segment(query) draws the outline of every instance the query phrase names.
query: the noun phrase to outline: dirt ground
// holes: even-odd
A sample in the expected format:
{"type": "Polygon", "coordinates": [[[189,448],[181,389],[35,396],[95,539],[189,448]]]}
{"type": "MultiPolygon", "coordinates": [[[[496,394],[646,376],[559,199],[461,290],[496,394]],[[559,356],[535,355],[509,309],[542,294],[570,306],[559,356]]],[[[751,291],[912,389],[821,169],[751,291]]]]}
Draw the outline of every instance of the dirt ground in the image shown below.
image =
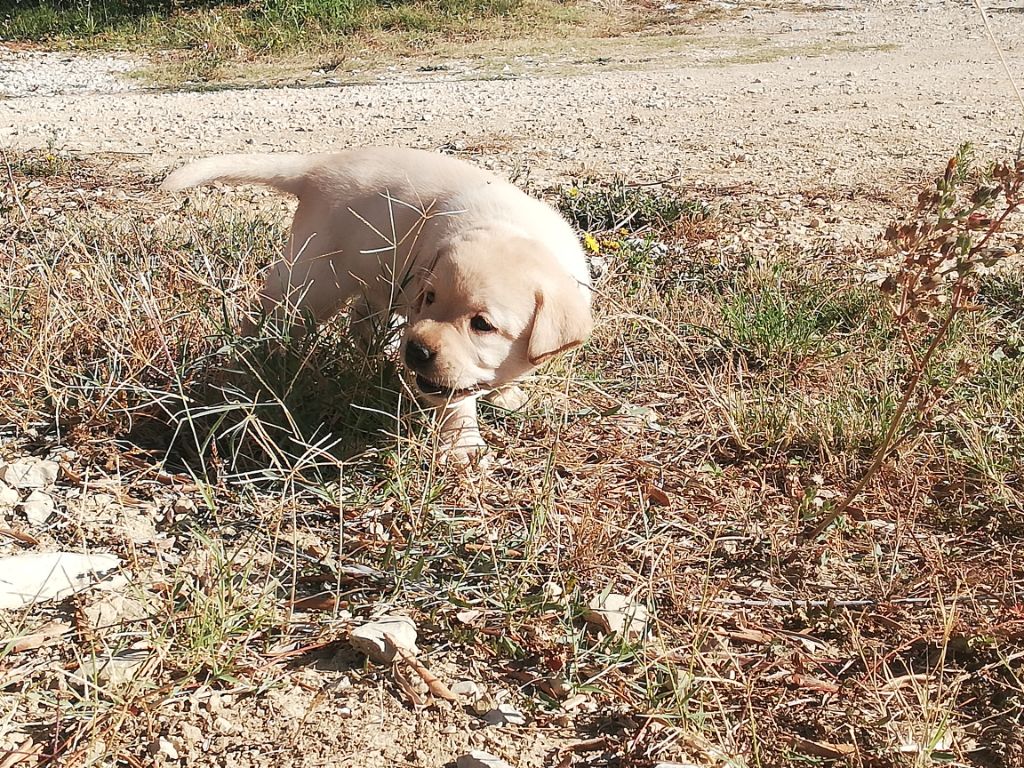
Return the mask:
{"type": "MultiPolygon", "coordinates": [[[[475,80],[468,62],[453,62],[447,71],[417,72],[414,65],[380,72],[378,84],[296,89],[286,88],[173,93],[141,91],[13,98],[0,101],[0,146],[22,148],[52,145],[76,152],[130,159],[160,173],[186,158],[221,152],[318,151],[381,143],[433,148],[453,144],[478,149],[481,163],[507,169],[526,164],[542,181],[588,170],[642,180],[677,178],[685,184],[714,184],[770,195],[825,190],[855,202],[870,192],[917,180],[962,141],[970,140],[981,150],[1001,155],[1016,147],[1023,111],[977,10],[965,2],[837,3],[807,2],[802,4],[728,6],[724,17],[670,39],[609,41],[607,51],[576,53],[568,39],[561,57],[513,61],[503,79],[475,80]]],[[[989,10],[991,28],[1013,73],[1024,71],[1024,34],[1020,4],[999,2],[989,10]]]]}
{"type": "MultiPolygon", "coordinates": [[[[970,141],[986,156],[1012,155],[1020,141],[1024,110],[977,9],[967,2],[812,2],[777,4],[720,4],[724,13],[675,38],[610,40],[606,51],[576,53],[571,39],[560,56],[511,60],[500,78],[474,79],[475,62],[457,61],[440,71],[420,72],[414,64],[381,71],[374,84],[168,92],[139,88],[111,93],[108,79],[97,80],[99,90],[0,98],[0,147],[19,150],[52,147],[122,169],[161,175],[185,159],[222,152],[321,151],[371,144],[398,144],[426,148],[454,147],[481,164],[508,173],[525,170],[540,184],[562,182],[589,173],[646,181],[675,180],[679,186],[794,207],[793,218],[779,225],[798,238],[830,238],[848,243],[876,237],[895,200],[935,172],[960,142],[970,141]],[[828,217],[808,204],[821,197],[828,201],[828,217]]],[[[234,766],[297,765],[438,766],[475,747],[501,755],[521,768],[556,764],[559,747],[580,741],[580,727],[560,733],[557,721],[486,729],[457,707],[413,710],[364,674],[355,691],[342,673],[363,663],[342,648],[314,649],[260,697],[198,691],[146,726],[170,740],[175,759],[153,738],[155,762],[234,766]]],[[[1024,74],[1024,4],[1000,0],[987,9],[992,30],[1011,73],[1024,74]]],[[[449,658],[433,670],[457,680],[481,660],[449,658]]],[[[60,80],[77,60],[62,55],[51,71],[60,80]]]]}

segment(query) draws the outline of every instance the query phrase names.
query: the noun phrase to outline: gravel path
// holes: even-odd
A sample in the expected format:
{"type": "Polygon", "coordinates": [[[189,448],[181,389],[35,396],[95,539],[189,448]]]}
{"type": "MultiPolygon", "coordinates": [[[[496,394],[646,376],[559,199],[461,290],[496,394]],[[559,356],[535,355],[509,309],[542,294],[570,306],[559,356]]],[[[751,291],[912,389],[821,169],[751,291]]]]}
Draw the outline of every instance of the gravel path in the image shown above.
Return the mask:
{"type": "MultiPolygon", "coordinates": [[[[678,176],[685,182],[743,185],[774,195],[828,189],[839,195],[914,181],[932,172],[959,142],[970,139],[982,152],[1005,153],[1015,149],[1024,115],[978,14],[968,3],[939,2],[811,4],[728,12],[725,19],[657,46],[630,41],[609,42],[607,66],[583,73],[572,69],[573,51],[566,50],[565,67],[533,68],[530,76],[499,80],[458,80],[450,73],[397,72],[380,84],[308,88],[247,89],[204,92],[109,91],[124,85],[110,73],[126,67],[124,58],[70,59],[62,54],[4,54],[0,68],[25,60],[21,77],[36,93],[0,101],[0,146],[35,147],[49,144],[80,153],[125,152],[153,171],[163,171],[184,158],[219,152],[286,150],[317,151],[377,143],[432,147],[453,144],[479,150],[481,163],[507,169],[526,162],[541,182],[585,170],[625,174],[640,181],[678,176]],[[82,72],[90,93],[54,94],[76,82],[70,71],[82,72]]],[[[991,25],[1014,73],[1024,71],[1024,2],[1014,1],[990,12],[991,25]]]]}
{"type": "Polygon", "coordinates": [[[30,96],[43,97],[73,94],[94,93],[114,93],[138,88],[137,84],[123,75],[139,67],[139,62],[129,56],[96,55],[75,53],[14,50],[0,45],[0,98],[14,98],[30,96]]]}

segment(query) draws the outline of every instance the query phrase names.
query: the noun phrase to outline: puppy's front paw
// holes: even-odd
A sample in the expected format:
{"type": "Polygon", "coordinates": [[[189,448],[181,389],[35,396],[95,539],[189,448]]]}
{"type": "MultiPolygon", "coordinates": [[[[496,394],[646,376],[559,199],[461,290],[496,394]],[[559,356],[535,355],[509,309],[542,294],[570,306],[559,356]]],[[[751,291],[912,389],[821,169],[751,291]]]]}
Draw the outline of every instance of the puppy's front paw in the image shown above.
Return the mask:
{"type": "Polygon", "coordinates": [[[499,408],[510,411],[515,411],[525,406],[529,399],[528,395],[517,385],[509,385],[494,390],[483,397],[485,401],[499,408]]]}
{"type": "Polygon", "coordinates": [[[465,430],[455,434],[444,435],[445,442],[442,448],[445,458],[449,463],[464,467],[479,466],[485,466],[488,458],[488,448],[477,430],[465,430]]]}

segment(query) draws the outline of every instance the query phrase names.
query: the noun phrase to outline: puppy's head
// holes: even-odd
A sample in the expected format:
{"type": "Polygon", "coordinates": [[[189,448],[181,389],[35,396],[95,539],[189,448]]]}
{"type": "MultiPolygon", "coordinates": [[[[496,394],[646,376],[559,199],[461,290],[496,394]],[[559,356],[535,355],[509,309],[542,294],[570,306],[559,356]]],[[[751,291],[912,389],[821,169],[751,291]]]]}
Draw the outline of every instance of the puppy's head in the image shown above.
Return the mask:
{"type": "Polygon", "coordinates": [[[592,326],[589,300],[575,280],[558,267],[541,242],[513,236],[499,236],[481,231],[446,244],[438,253],[432,268],[424,275],[411,311],[410,323],[404,339],[404,360],[416,376],[417,387],[429,398],[439,401],[456,400],[511,382],[558,353],[581,344],[589,336],[592,326]]]}

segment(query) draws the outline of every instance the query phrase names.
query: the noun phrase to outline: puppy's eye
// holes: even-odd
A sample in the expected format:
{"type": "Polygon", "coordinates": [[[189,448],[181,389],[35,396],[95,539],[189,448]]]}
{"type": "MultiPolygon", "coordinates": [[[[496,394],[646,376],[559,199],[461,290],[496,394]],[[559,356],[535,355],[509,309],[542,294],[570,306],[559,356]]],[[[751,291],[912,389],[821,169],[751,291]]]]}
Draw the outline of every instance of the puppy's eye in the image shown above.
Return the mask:
{"type": "Polygon", "coordinates": [[[481,315],[476,315],[471,320],[470,325],[473,330],[482,333],[489,333],[494,331],[497,329],[481,315]]]}
{"type": "Polygon", "coordinates": [[[424,297],[424,301],[426,305],[430,305],[434,303],[435,299],[435,295],[433,291],[427,291],[424,297]]]}

